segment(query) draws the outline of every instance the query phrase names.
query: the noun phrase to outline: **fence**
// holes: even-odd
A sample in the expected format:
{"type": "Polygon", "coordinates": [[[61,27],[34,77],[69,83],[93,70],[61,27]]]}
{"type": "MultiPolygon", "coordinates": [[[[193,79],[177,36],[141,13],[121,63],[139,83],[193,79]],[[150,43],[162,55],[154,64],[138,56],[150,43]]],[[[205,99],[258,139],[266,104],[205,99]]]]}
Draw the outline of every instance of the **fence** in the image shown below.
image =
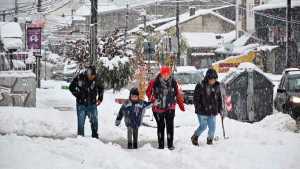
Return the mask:
{"type": "Polygon", "coordinates": [[[35,65],[36,60],[32,53],[26,52],[15,52],[11,53],[4,52],[0,53],[0,71],[17,70],[31,70],[35,71],[35,65]]]}

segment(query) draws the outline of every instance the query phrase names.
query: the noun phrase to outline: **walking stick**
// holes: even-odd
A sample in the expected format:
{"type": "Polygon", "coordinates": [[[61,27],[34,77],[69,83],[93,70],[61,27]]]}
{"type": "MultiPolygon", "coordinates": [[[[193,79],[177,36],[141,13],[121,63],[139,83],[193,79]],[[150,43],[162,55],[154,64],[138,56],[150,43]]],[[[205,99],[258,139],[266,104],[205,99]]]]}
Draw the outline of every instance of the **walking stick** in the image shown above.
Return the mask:
{"type": "Polygon", "coordinates": [[[225,133],[224,121],[224,117],[222,114],[221,119],[222,126],[223,134],[223,138],[225,139],[229,139],[229,137],[227,137],[225,133]]]}

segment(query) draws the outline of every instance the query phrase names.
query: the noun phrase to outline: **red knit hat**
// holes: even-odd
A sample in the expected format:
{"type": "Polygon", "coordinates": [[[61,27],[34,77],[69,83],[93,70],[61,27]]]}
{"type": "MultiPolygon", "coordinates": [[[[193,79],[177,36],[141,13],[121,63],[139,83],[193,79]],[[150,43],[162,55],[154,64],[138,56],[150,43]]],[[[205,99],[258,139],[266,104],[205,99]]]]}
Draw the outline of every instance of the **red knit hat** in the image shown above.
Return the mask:
{"type": "Polygon", "coordinates": [[[171,71],[172,71],[170,67],[166,66],[162,66],[160,69],[160,74],[163,75],[171,75],[171,71]]]}

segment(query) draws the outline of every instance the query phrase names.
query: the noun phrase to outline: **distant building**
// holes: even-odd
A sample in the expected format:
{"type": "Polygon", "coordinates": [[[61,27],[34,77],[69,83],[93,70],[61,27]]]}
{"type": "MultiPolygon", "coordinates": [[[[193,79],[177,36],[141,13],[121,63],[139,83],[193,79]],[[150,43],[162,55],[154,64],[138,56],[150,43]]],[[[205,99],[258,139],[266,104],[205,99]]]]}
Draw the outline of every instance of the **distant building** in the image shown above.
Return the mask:
{"type": "Polygon", "coordinates": [[[235,38],[235,31],[233,31],[228,33],[222,34],[210,33],[206,33],[186,32],[182,33],[183,39],[186,41],[187,45],[187,49],[186,64],[188,65],[195,66],[201,68],[206,68],[211,66],[213,62],[222,59],[215,55],[215,50],[226,43],[228,43],[232,42],[235,38]]]}
{"type": "MultiPolygon", "coordinates": [[[[279,46],[280,51],[276,59],[275,57],[277,68],[277,72],[282,72],[285,66],[285,62],[286,56],[285,58],[286,34],[286,1],[282,0],[283,1],[275,0],[269,0],[268,2],[262,5],[253,8],[255,12],[255,22],[256,34],[259,39],[261,39],[264,44],[274,45],[279,46]]],[[[291,53],[288,59],[288,66],[296,66],[300,64],[300,23],[295,23],[300,21],[300,1],[296,0],[292,0],[292,24],[291,22],[292,30],[292,38],[290,49],[291,53]]]]}
{"type": "MultiPolygon", "coordinates": [[[[230,19],[227,18],[218,13],[217,10],[221,9],[230,8],[233,6],[231,5],[227,6],[226,6],[209,9],[201,9],[194,11],[196,12],[190,11],[188,12],[181,15],[180,14],[179,21],[179,28],[181,32],[204,32],[223,33],[229,32],[235,29],[235,22],[230,19]]],[[[167,32],[173,29],[175,29],[176,23],[175,19],[174,21],[165,24],[155,29],[155,31],[163,31],[167,32]]]]}

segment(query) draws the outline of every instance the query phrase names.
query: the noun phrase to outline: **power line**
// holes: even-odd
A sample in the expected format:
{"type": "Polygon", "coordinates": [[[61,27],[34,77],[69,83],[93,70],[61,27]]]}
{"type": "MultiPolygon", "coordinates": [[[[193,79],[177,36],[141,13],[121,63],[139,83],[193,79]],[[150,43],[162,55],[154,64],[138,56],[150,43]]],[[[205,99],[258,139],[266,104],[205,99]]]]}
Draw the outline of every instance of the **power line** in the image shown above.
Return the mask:
{"type": "MultiPolygon", "coordinates": [[[[288,21],[284,18],[278,16],[267,14],[260,12],[254,11],[252,10],[254,13],[259,15],[264,16],[268,18],[270,18],[276,20],[282,21],[284,22],[288,22],[296,24],[300,24],[300,21],[296,20],[290,21],[288,21]]],[[[222,0],[217,0],[219,1],[229,5],[235,5],[235,4],[227,2],[222,0]]],[[[240,9],[247,11],[247,9],[243,7],[239,6],[240,9]]]]}

